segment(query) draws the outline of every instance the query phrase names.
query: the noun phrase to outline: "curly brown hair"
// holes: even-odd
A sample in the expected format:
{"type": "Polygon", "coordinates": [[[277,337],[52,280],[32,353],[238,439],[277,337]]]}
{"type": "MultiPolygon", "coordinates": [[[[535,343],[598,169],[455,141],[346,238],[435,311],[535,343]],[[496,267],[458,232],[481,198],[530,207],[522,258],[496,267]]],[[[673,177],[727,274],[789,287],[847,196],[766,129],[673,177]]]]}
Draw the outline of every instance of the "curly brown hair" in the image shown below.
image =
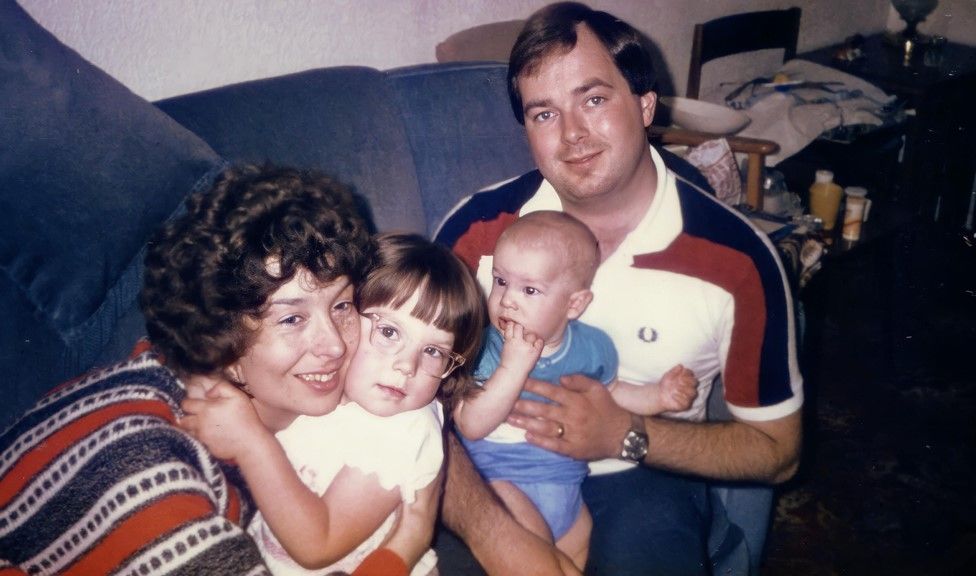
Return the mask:
{"type": "Polygon", "coordinates": [[[268,165],[245,165],[225,170],[209,191],[190,196],[185,214],[164,226],[148,246],[140,302],[150,339],[170,367],[179,374],[211,374],[237,361],[250,346],[254,332],[245,325],[245,319],[259,320],[271,295],[302,269],[308,270],[318,282],[328,283],[344,275],[357,285],[370,264],[369,233],[366,221],[358,211],[353,194],[334,179],[312,172],[268,165]],[[268,267],[269,259],[278,265],[268,267]]]}
{"type": "Polygon", "coordinates": [[[469,392],[474,385],[471,377],[480,347],[486,312],[483,294],[472,272],[446,247],[436,244],[417,234],[403,233],[386,233],[374,237],[375,263],[363,281],[356,285],[354,300],[359,311],[376,306],[402,307],[419,289],[422,295],[410,313],[414,317],[454,335],[453,352],[465,357],[465,362],[442,381],[437,397],[444,403],[448,415],[456,401],[469,392]]]}

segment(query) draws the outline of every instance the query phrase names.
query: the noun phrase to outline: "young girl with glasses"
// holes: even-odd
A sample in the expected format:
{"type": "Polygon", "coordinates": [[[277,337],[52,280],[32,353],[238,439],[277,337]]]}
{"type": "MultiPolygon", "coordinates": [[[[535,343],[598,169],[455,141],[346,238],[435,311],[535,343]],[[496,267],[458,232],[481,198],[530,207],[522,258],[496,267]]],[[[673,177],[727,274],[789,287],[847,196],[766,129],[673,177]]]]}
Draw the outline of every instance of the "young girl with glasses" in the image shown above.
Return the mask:
{"type": "MultiPolygon", "coordinates": [[[[395,523],[395,510],[401,502],[411,502],[416,492],[438,480],[443,458],[443,404],[450,409],[470,382],[471,360],[479,349],[484,320],[484,299],[471,273],[450,251],[415,234],[385,234],[374,238],[375,264],[355,289],[353,304],[359,312],[359,343],[345,371],[341,405],[325,416],[300,416],[273,437],[248,411],[244,373],[228,372],[239,388],[223,382],[185,402],[187,428],[217,454],[236,461],[245,476],[261,480],[248,482],[260,510],[248,528],[273,574],[323,574],[339,571],[352,572],[369,553],[378,548],[395,523]]],[[[412,574],[430,574],[436,569],[436,558],[430,549],[415,565],[412,574]]],[[[312,385],[329,386],[331,376],[303,376],[312,385]]],[[[285,322],[302,322],[302,318],[281,318],[285,322]]]]}

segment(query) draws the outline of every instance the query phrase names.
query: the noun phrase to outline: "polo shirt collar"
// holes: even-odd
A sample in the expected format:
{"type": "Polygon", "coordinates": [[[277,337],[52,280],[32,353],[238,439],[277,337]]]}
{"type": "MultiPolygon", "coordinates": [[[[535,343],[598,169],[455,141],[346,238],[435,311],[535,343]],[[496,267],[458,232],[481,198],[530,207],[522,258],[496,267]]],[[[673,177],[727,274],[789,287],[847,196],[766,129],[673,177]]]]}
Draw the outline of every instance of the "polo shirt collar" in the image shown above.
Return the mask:
{"type": "MultiPolygon", "coordinates": [[[[683,225],[680,204],[675,177],[667,168],[662,158],[653,146],[650,146],[651,158],[655,165],[657,176],[657,193],[643,218],[614,253],[613,257],[624,255],[630,256],[661,251],[668,247],[681,232],[683,225]]],[[[543,180],[539,190],[524,204],[519,213],[520,216],[540,210],[548,210],[563,211],[562,202],[555,190],[548,180],[543,180]]]]}

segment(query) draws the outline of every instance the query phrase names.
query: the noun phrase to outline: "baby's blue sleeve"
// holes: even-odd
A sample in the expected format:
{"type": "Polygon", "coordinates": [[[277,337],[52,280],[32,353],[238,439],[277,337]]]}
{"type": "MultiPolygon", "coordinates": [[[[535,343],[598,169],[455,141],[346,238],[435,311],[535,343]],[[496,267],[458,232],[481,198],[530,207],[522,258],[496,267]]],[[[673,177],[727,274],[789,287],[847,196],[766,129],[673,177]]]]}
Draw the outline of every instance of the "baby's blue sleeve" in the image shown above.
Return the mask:
{"type": "Polygon", "coordinates": [[[619,365],[619,358],[615,347],[610,337],[605,333],[600,332],[599,344],[600,358],[602,358],[602,372],[599,379],[605,386],[610,385],[616,378],[619,365]]]}

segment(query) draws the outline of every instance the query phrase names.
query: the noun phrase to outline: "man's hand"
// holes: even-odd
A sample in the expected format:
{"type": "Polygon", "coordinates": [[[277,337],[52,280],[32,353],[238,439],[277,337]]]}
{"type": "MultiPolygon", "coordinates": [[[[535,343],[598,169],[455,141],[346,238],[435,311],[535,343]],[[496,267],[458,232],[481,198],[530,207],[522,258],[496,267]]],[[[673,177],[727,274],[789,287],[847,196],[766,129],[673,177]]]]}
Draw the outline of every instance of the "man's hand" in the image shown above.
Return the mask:
{"type": "Polygon", "coordinates": [[[659,383],[660,389],[660,403],[663,412],[680,412],[690,409],[698,394],[698,382],[693,372],[679,363],[663,375],[659,383]]]}
{"type": "Polygon", "coordinates": [[[562,377],[560,386],[532,379],[526,381],[525,390],[552,400],[553,404],[524,400],[519,400],[508,420],[511,425],[527,430],[526,439],[536,445],[577,459],[592,460],[617,457],[620,453],[622,440],[630,427],[631,415],[614,401],[606,387],[596,381],[580,375],[562,377]]]}
{"type": "Polygon", "coordinates": [[[217,381],[205,394],[203,398],[188,397],[181,403],[181,407],[186,414],[178,421],[181,428],[203,443],[214,456],[227,460],[237,460],[253,446],[254,438],[263,435],[270,434],[259,418],[250,400],[243,392],[227,382],[217,381]]]}

